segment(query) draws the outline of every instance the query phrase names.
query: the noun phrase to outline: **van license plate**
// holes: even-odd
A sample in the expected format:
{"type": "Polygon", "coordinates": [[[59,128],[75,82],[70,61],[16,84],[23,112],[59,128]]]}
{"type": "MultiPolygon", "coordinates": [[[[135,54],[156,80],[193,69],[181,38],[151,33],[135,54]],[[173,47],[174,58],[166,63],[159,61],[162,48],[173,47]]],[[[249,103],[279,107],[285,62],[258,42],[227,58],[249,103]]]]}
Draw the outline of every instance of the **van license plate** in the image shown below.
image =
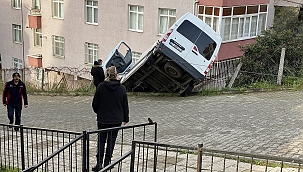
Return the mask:
{"type": "Polygon", "coordinates": [[[180,52],[181,52],[186,48],[183,47],[173,40],[172,41],[171,39],[169,44],[180,52]]]}

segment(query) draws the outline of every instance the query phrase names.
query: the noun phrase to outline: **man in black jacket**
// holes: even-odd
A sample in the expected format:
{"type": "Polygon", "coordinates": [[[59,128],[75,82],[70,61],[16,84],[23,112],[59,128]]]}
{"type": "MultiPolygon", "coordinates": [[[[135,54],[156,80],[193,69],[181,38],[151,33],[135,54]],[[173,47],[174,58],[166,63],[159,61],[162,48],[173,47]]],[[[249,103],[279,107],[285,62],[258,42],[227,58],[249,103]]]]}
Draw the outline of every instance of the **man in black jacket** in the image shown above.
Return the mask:
{"type": "MultiPolygon", "coordinates": [[[[14,122],[14,111],[15,113],[15,125],[19,125],[21,124],[21,120],[22,100],[23,97],[24,101],[24,107],[27,108],[28,106],[28,102],[26,88],[25,84],[20,80],[20,74],[18,73],[13,73],[12,78],[13,76],[13,80],[6,83],[4,88],[2,100],[3,100],[3,105],[8,107],[7,108],[8,116],[9,120],[9,124],[13,124],[14,122]]],[[[19,130],[19,128],[15,128],[15,132],[19,130]]]]}
{"type": "Polygon", "coordinates": [[[105,78],[104,73],[102,66],[102,60],[100,59],[97,61],[95,61],[93,66],[91,70],[91,74],[93,77],[94,84],[96,88],[97,88],[99,84],[103,82],[105,78]]]}
{"type": "MultiPolygon", "coordinates": [[[[124,125],[129,122],[129,111],[127,95],[125,86],[121,85],[117,78],[117,74],[116,67],[112,66],[107,68],[106,72],[107,76],[104,82],[100,84],[97,88],[96,92],[93,99],[92,106],[95,113],[97,113],[98,129],[102,129],[115,127],[119,127],[123,123],[124,125]]],[[[112,155],[114,148],[115,142],[118,134],[118,130],[114,130],[109,132],[103,132],[99,133],[98,142],[97,165],[91,170],[95,171],[99,171],[102,167],[104,152],[105,143],[107,142],[105,157],[104,162],[104,167],[109,165],[112,155]]]]}

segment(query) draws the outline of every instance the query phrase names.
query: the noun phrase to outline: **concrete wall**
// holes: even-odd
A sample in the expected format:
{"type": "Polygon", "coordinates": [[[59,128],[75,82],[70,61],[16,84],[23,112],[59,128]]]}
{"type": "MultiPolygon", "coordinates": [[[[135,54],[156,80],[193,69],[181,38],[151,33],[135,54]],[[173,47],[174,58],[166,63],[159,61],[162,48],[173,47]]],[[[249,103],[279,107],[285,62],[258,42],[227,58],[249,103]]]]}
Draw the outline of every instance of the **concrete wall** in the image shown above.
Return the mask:
{"type": "Polygon", "coordinates": [[[299,7],[302,3],[303,5],[303,0],[288,0],[290,1],[286,0],[274,0],[274,5],[277,6],[288,6],[299,7]]]}

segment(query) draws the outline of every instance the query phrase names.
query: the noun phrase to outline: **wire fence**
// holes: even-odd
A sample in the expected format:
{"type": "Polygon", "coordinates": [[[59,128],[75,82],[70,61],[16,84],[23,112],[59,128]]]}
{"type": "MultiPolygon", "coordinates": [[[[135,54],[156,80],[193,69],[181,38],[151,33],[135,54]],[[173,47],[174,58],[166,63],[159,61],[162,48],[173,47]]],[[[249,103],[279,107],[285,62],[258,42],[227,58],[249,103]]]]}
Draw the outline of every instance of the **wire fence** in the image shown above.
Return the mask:
{"type": "Polygon", "coordinates": [[[12,74],[15,72],[19,72],[21,76],[21,80],[25,81],[29,87],[35,91],[45,91],[56,90],[61,92],[68,91],[83,90],[81,91],[89,90],[93,88],[92,79],[90,72],[90,68],[82,68],[60,67],[52,67],[48,68],[36,68],[14,69],[2,69],[2,80],[5,82],[12,80],[12,74]]]}
{"type": "MultiPolygon", "coordinates": [[[[232,76],[234,75],[240,62],[244,64],[238,72],[237,78],[234,84],[235,87],[253,84],[257,82],[264,81],[270,84],[276,84],[277,82],[281,56],[281,49],[275,49],[270,56],[264,54],[264,58],[258,57],[258,61],[251,59],[246,59],[241,57],[220,61],[215,61],[211,69],[205,78],[203,82],[196,86],[195,90],[197,91],[213,89],[220,90],[228,85],[232,76]]],[[[50,67],[46,68],[36,68],[14,69],[2,69],[2,81],[8,81],[12,79],[12,74],[17,71],[21,73],[24,78],[21,78],[35,91],[43,91],[56,90],[61,92],[68,91],[86,91],[93,90],[92,77],[90,73],[90,68],[55,67],[50,67]]],[[[300,59],[293,60],[293,58],[290,58],[292,51],[286,49],[287,54],[284,59],[283,67],[282,84],[287,86],[292,84],[300,77],[302,65],[300,59]]]]}

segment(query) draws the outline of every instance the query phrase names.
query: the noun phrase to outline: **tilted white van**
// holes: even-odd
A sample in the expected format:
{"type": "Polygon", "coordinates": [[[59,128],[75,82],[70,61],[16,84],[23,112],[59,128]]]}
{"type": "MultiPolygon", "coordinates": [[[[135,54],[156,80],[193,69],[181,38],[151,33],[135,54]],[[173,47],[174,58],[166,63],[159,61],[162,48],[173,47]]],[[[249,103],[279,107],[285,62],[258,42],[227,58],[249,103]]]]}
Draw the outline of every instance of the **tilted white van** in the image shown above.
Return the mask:
{"type": "Polygon", "coordinates": [[[217,55],[222,41],[221,37],[210,27],[200,19],[190,13],[186,13],[175,23],[172,26],[163,37],[158,40],[146,51],[142,54],[139,60],[136,64],[132,65],[132,56],[131,49],[125,42],[121,41],[109,55],[108,59],[104,64],[104,68],[112,66],[116,66],[118,74],[122,75],[121,83],[126,86],[128,91],[139,92],[178,92],[184,97],[192,91],[193,87],[203,81],[217,55]]]}

